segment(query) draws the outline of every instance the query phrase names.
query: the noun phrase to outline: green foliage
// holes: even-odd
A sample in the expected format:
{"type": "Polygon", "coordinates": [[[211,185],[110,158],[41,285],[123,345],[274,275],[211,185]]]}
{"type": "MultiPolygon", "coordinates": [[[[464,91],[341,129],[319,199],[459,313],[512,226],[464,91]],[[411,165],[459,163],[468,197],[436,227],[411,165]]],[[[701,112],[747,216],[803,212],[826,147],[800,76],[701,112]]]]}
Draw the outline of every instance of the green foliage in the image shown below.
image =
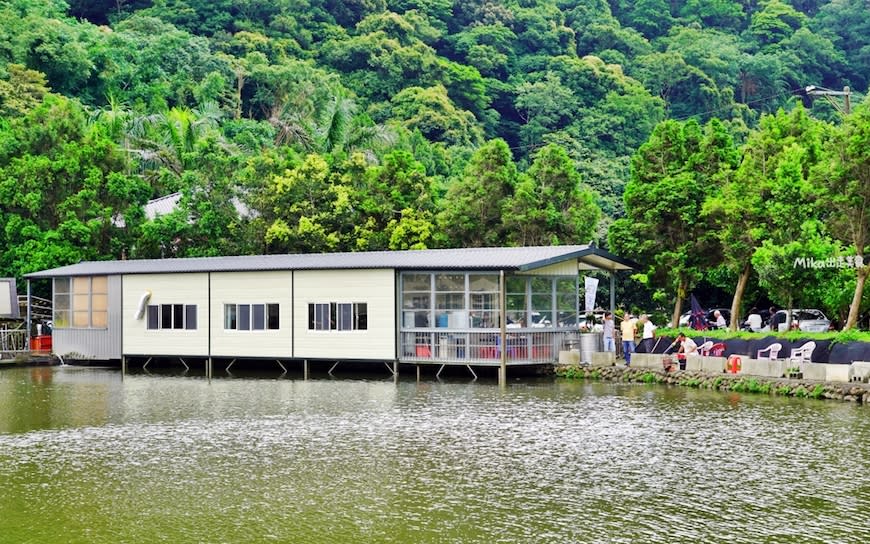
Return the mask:
{"type": "Polygon", "coordinates": [[[702,214],[697,202],[716,192],[722,180],[736,164],[733,143],[719,122],[710,122],[703,129],[694,121],[683,122],[667,121],[658,126],[649,141],[638,150],[632,161],[632,176],[625,190],[626,217],[615,221],[610,230],[609,242],[616,250],[646,264],[646,272],[653,284],[675,294],[674,321],[679,317],[682,300],[703,274],[703,269],[716,261],[718,248],[710,223],[702,214]]]}
{"type": "Polygon", "coordinates": [[[842,125],[833,130],[794,105],[793,91],[811,84],[837,89],[851,83],[857,105],[870,73],[868,21],[861,2],[771,0],[766,2],[626,0],[508,2],[428,0],[309,0],[72,2],[19,0],[0,5],[0,160],[4,266],[8,274],[89,258],[372,249],[609,241],[609,249],[642,262],[647,285],[619,282],[619,299],[653,312],[699,285],[730,286],[738,277],[755,296],[797,297],[844,317],[850,299],[859,316],[870,304],[862,292],[863,271],[844,270],[793,277],[776,270],[779,249],[798,242],[806,253],[864,254],[868,244],[854,240],[848,225],[864,225],[856,204],[864,196],[866,106],[844,119],[818,97],[810,111],[842,125]],[[172,194],[177,211],[146,219],[141,203],[172,194]],[[739,153],[733,141],[748,143],[739,153]]]}
{"type": "Polygon", "coordinates": [[[787,385],[780,385],[774,389],[774,394],[781,396],[792,396],[792,388],[787,385]]]}
{"type": "Polygon", "coordinates": [[[505,203],[503,219],[510,243],[521,246],[578,243],[583,243],[591,239],[600,217],[600,211],[591,193],[581,187],[579,175],[564,149],[554,145],[548,145],[539,151],[527,173],[520,178],[513,195],[505,203]]]}
{"type": "Polygon", "coordinates": [[[811,398],[816,399],[820,399],[824,397],[825,387],[821,384],[816,384],[813,388],[808,395],[811,398]]]}
{"type": "Polygon", "coordinates": [[[651,372],[646,372],[642,374],[636,379],[644,383],[656,383],[657,377],[655,373],[651,372]]]}
{"type": "Polygon", "coordinates": [[[731,390],[737,392],[757,393],[766,394],[770,394],[773,387],[770,382],[761,382],[755,378],[741,378],[731,384],[731,390]]]}

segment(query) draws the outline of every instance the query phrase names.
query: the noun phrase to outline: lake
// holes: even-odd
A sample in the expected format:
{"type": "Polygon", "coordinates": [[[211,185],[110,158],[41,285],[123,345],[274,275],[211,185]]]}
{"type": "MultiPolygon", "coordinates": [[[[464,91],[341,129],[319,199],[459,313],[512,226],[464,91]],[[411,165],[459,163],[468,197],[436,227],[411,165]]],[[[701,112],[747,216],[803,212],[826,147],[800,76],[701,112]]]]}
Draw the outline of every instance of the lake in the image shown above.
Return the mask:
{"type": "Polygon", "coordinates": [[[121,374],[118,370],[67,366],[0,369],[0,543],[257,543],[261,542],[524,543],[711,542],[734,543],[849,543],[870,541],[870,407],[846,403],[729,393],[640,384],[569,382],[551,378],[513,378],[505,388],[484,380],[415,381],[411,372],[397,380],[376,375],[310,379],[273,375],[204,378],[194,374],[121,374]]]}

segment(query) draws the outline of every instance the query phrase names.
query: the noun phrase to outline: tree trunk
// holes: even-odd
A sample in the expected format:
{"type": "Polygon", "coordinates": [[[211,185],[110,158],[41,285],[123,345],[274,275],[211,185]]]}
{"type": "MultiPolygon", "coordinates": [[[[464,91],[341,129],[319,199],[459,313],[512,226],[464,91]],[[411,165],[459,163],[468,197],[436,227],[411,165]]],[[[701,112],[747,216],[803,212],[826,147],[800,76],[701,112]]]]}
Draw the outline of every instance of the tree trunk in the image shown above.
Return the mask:
{"type": "Polygon", "coordinates": [[[732,300],[731,313],[729,328],[730,331],[735,332],[738,327],[740,312],[740,306],[742,302],[743,295],[751,273],[751,265],[747,263],[739,276],[734,295],[732,300]]]}
{"type": "Polygon", "coordinates": [[[864,288],[868,274],[870,274],[870,266],[864,266],[858,269],[856,285],[846,324],[843,330],[848,330],[852,328],[856,325],[863,295],[864,288]]]}
{"type": "Polygon", "coordinates": [[[675,299],[675,303],[674,312],[672,320],[673,328],[679,328],[679,319],[681,314],[682,302],[685,297],[685,293],[687,288],[687,281],[681,279],[680,282],[675,299]]]}
{"type": "MultiPolygon", "coordinates": [[[[790,331],[792,326],[793,302],[793,296],[789,295],[788,300],[788,305],[786,317],[786,331],[790,331]]],[[[773,330],[770,332],[778,332],[773,330]]]]}

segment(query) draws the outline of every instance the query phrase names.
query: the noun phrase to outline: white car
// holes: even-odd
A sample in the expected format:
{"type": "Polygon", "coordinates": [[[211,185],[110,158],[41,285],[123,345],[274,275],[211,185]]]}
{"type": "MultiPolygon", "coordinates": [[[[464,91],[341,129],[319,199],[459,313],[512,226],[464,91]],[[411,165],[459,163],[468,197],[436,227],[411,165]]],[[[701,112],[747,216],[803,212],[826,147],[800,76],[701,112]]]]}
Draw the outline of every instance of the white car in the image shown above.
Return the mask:
{"type": "MultiPolygon", "coordinates": [[[[792,309],[792,327],[805,332],[827,332],[830,328],[831,322],[822,311],[815,309],[792,309]]],[[[778,310],[773,317],[769,329],[782,332],[787,330],[787,310],[778,310]]]]}

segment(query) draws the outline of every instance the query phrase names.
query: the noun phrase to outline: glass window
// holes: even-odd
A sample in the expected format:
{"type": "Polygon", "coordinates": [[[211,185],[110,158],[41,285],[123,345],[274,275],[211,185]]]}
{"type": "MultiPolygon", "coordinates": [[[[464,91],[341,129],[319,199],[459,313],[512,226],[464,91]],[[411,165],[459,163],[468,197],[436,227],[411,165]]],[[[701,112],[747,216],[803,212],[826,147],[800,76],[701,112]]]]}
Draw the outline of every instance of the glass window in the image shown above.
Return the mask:
{"type": "Polygon", "coordinates": [[[160,305],[160,311],[161,315],[160,322],[160,328],[165,329],[169,329],[173,328],[172,324],[173,314],[173,305],[160,305]]]}
{"type": "Polygon", "coordinates": [[[492,274],[480,275],[482,274],[469,274],[469,291],[474,292],[493,292],[497,293],[499,290],[499,276],[492,274]]]}
{"type": "Polygon", "coordinates": [[[524,294],[526,291],[527,280],[525,277],[513,276],[508,276],[506,279],[506,289],[507,293],[524,294]]]}
{"type": "Polygon", "coordinates": [[[429,309],[431,302],[431,294],[428,292],[424,293],[407,293],[403,294],[403,308],[410,309],[429,309]]]}
{"type": "Polygon", "coordinates": [[[436,293],[436,309],[456,309],[460,310],[465,309],[465,297],[464,293],[436,293]]]}
{"type": "Polygon", "coordinates": [[[333,330],[342,331],[367,330],[367,303],[331,303],[312,303],[308,305],[309,321],[309,330],[333,330]]]}
{"type": "Polygon", "coordinates": [[[322,303],[320,304],[314,304],[314,311],[313,330],[330,330],[330,304],[326,303],[322,303]]]}
{"type": "Polygon", "coordinates": [[[146,328],[150,330],[165,329],[181,329],[194,330],[197,328],[196,309],[196,305],[170,304],[164,304],[162,305],[149,305],[147,308],[147,323],[146,328]]]}
{"type": "Polygon", "coordinates": [[[251,309],[250,305],[240,304],[238,307],[238,330],[251,330],[251,309]]]}
{"type": "Polygon", "coordinates": [[[53,317],[55,328],[106,328],[108,324],[108,281],[106,276],[84,276],[71,278],[55,278],[53,302],[54,306],[53,317]]]}
{"type": "Polygon", "coordinates": [[[435,274],[435,283],[436,285],[435,290],[439,292],[465,292],[465,274],[435,274]]]}
{"type": "Polygon", "coordinates": [[[159,329],[159,307],[156,305],[149,305],[147,308],[147,329],[154,330],[159,329]]]}
{"type": "Polygon", "coordinates": [[[279,304],[267,304],[267,317],[268,321],[267,325],[269,330],[275,330],[279,329],[279,320],[280,308],[279,304]]]}
{"type": "Polygon", "coordinates": [[[251,306],[252,318],[252,330],[265,330],[265,304],[255,304],[251,306]]]}
{"type": "Polygon", "coordinates": [[[173,321],[173,329],[184,329],[184,307],[181,303],[172,305],[173,321]]]}
{"type": "Polygon", "coordinates": [[[431,274],[403,274],[403,292],[409,292],[418,291],[423,292],[427,292],[431,291],[431,274]]]}
{"type": "Polygon", "coordinates": [[[355,330],[367,330],[367,303],[354,303],[354,308],[355,330]]]}
{"type": "Polygon", "coordinates": [[[337,304],[337,318],[338,316],[337,330],[353,330],[353,304],[337,304]]]}
{"type": "Polygon", "coordinates": [[[197,329],[197,305],[185,305],[185,329],[189,330],[193,330],[197,329]]]}
{"type": "Polygon", "coordinates": [[[225,319],[224,328],[228,330],[236,330],[238,321],[237,314],[237,306],[234,304],[225,304],[225,319]]]}

